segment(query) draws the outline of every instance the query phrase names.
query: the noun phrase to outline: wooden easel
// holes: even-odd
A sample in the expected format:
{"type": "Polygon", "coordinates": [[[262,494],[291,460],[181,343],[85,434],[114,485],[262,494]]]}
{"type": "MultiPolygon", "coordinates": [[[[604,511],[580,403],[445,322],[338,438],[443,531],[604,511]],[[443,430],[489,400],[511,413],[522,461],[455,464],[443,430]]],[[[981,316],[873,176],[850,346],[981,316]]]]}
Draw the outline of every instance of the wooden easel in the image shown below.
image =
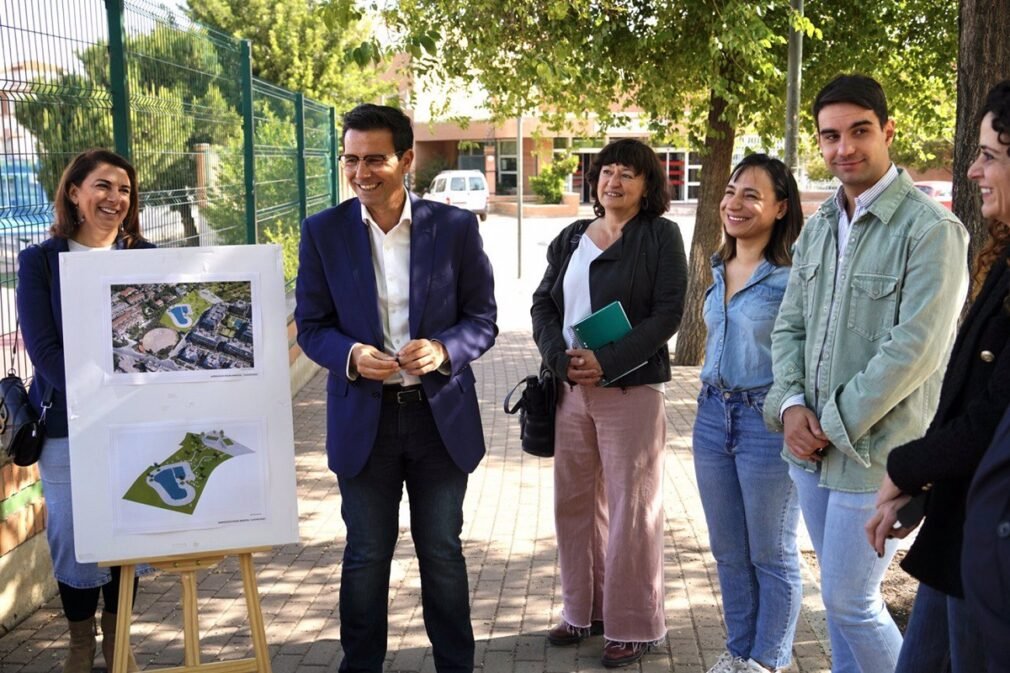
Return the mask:
{"type": "Polygon", "coordinates": [[[130,638],[135,567],[144,562],[162,571],[180,574],[182,589],[184,645],[184,666],[157,669],[159,673],[272,673],[260,601],[252,559],[252,553],[271,550],[270,546],[253,548],[142,559],[134,559],[124,562],[103,562],[103,566],[121,566],[115,650],[109,673],[126,673],[127,655],[130,638]],[[229,556],[238,556],[253,645],[254,658],[209,663],[200,663],[199,628],[197,609],[197,571],[211,569],[229,556]]]}

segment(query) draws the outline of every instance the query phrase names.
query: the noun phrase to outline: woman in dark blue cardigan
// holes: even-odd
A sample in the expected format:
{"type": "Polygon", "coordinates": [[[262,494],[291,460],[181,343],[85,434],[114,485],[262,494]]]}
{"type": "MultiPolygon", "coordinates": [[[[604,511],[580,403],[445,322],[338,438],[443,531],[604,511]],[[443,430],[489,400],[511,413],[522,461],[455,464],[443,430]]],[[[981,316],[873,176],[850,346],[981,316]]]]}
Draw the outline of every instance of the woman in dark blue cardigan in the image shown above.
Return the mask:
{"type": "MultiPolygon", "coordinates": [[[[63,173],[54,199],[55,219],[49,239],[37,246],[30,246],[20,253],[16,296],[18,313],[25,346],[35,370],[29,398],[38,411],[45,394],[51,391],[52,405],[46,412],[46,438],[39,463],[47,509],[47,533],[56,580],[70,632],[70,650],[63,669],[64,673],[90,673],[96,649],[95,616],[100,592],[104,594],[104,607],[101,621],[103,635],[102,650],[110,666],[114,650],[119,568],[100,568],[94,563],[80,563],[75,559],[70,476],[59,266],[60,253],[113,249],[154,247],[140,236],[136,170],[119,154],[96,148],[75,156],[63,173]]],[[[128,658],[128,670],[138,671],[132,652],[128,658]]]]}

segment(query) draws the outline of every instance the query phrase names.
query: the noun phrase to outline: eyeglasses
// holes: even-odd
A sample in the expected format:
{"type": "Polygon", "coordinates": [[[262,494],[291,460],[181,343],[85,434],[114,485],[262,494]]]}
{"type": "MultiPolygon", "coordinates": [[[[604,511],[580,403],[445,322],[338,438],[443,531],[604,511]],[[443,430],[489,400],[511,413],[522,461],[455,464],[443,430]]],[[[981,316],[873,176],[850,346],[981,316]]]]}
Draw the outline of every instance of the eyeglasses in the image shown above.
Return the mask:
{"type": "Polygon", "coordinates": [[[405,151],[398,151],[390,154],[382,154],[366,155],[362,157],[355,155],[342,154],[338,156],[338,160],[345,170],[349,171],[353,171],[357,169],[360,163],[364,163],[367,168],[371,170],[377,170],[386,166],[391,157],[395,157],[398,161],[402,156],[405,151]]]}

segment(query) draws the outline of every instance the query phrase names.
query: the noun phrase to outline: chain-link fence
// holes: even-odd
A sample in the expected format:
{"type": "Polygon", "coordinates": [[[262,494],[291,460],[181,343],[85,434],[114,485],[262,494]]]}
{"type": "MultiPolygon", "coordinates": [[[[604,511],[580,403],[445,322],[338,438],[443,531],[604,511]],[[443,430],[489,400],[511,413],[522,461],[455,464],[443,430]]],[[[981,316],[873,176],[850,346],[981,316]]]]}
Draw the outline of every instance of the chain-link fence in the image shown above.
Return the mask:
{"type": "MultiPolygon", "coordinates": [[[[193,22],[177,9],[143,0],[0,0],[0,116],[3,144],[0,159],[0,332],[5,352],[15,337],[14,291],[17,253],[25,246],[46,239],[52,219],[52,203],[60,174],[71,157],[90,146],[109,147],[128,157],[137,168],[141,192],[141,226],[145,237],[162,247],[271,242],[284,246],[286,279],[294,280],[299,220],[337,202],[335,120],[333,109],[253,77],[249,44],[193,22]]],[[[23,375],[30,365],[24,360],[17,365],[23,375]]]]}

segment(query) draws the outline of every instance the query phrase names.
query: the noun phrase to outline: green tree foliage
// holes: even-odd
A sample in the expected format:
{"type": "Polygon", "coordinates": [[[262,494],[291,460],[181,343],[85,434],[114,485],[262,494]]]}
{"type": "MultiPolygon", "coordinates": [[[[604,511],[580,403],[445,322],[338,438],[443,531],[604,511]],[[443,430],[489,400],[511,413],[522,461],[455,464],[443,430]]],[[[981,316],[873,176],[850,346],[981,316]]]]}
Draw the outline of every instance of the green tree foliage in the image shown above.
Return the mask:
{"type": "Polygon", "coordinates": [[[302,92],[308,97],[333,106],[340,112],[362,102],[375,101],[396,93],[391,81],[382,78],[383,65],[379,62],[379,52],[371,47],[371,28],[351,0],[202,0],[190,4],[190,15],[195,19],[235,37],[251,40],[254,76],[289,89],[302,92]],[[362,44],[369,46],[362,52],[362,44]]]}
{"type": "Polygon", "coordinates": [[[263,237],[265,242],[279,245],[281,250],[284,278],[287,285],[291,284],[297,276],[298,264],[298,257],[300,238],[300,231],[296,222],[294,226],[280,222],[265,227],[263,237]]]}
{"type": "MultiPolygon", "coordinates": [[[[254,76],[294,91],[335,108],[340,113],[362,102],[381,100],[396,93],[394,83],[382,77],[385,67],[376,51],[371,51],[371,27],[350,0],[324,0],[316,3],[303,0],[207,0],[191,4],[190,17],[237,38],[250,40],[254,76]]],[[[295,278],[299,235],[293,151],[296,147],[293,111],[275,101],[256,98],[256,147],[272,148],[268,153],[256,152],[256,188],[258,211],[267,213],[256,222],[264,240],[282,245],[286,280],[295,278]]],[[[245,240],[243,192],[244,169],[241,137],[228,139],[220,154],[205,216],[223,243],[245,240]]],[[[306,174],[324,175],[327,167],[312,165],[313,157],[306,157],[306,174]]]]}
{"type": "Polygon", "coordinates": [[[805,3],[807,19],[822,31],[823,39],[808,40],[804,46],[803,112],[809,129],[814,130],[809,108],[818,89],[837,73],[858,71],[878,78],[887,93],[890,111],[896,122],[896,135],[891,154],[897,163],[916,167],[949,166],[955,121],[956,64],[958,45],[958,3],[954,0],[886,0],[874,3],[847,0],[833,3],[805,3]]]}
{"type": "Polygon", "coordinates": [[[32,93],[14,106],[15,115],[19,123],[34,136],[40,165],[39,180],[50,200],[54,200],[60,176],[70,158],[82,149],[89,147],[111,147],[113,138],[112,121],[107,94],[82,75],[68,73],[53,81],[42,80],[34,82],[31,87],[32,93]]]}
{"type": "Polygon", "coordinates": [[[889,91],[899,126],[899,145],[914,137],[936,138],[952,129],[949,107],[942,105],[953,85],[957,17],[955,0],[841,0],[829,3],[809,3],[806,17],[793,14],[785,0],[531,0],[511,4],[504,13],[496,0],[401,0],[382,15],[401,36],[399,47],[411,54],[416,71],[446,83],[479,81],[488,94],[486,104],[498,120],[533,111],[555,127],[592,115],[605,127],[621,120],[616,108],[636,106],[650,117],[657,140],[683,142],[703,147],[702,177],[691,257],[687,307],[677,346],[678,363],[699,363],[704,351],[703,294],[711,279],[707,260],[722,236],[717,206],[730,170],[734,140],[740,129],[754,129],[768,139],[783,134],[787,33],[792,25],[806,34],[803,99],[806,109],[816,90],[838,72],[858,71],[878,77],[889,91]]]}
{"type": "Polygon", "coordinates": [[[566,155],[562,157],[556,157],[554,161],[541,169],[539,175],[530,178],[529,182],[534,193],[541,197],[545,204],[556,204],[561,203],[564,188],[567,178],[577,169],[579,158],[572,155],[566,155]]]}
{"type": "MultiPolygon", "coordinates": [[[[162,24],[149,33],[127,36],[124,46],[129,55],[127,75],[131,94],[131,143],[141,189],[153,201],[164,204],[180,214],[188,243],[197,244],[197,232],[192,210],[192,197],[195,192],[193,143],[222,143],[241,136],[241,119],[214,81],[213,73],[222,71],[214,44],[200,31],[185,32],[162,24]],[[208,73],[202,78],[194,73],[208,73]]],[[[112,122],[108,93],[110,89],[108,45],[101,41],[79,52],[83,74],[69,72],[32,83],[33,96],[17,105],[16,117],[36,138],[41,164],[40,179],[48,194],[54,195],[60,175],[70,157],[89,146],[113,147],[112,122]]]]}
{"type": "MultiPolygon", "coordinates": [[[[298,232],[298,212],[295,159],[296,129],[292,114],[281,115],[269,99],[257,99],[254,103],[254,115],[256,119],[255,141],[257,146],[273,148],[280,151],[257,155],[255,168],[258,211],[266,213],[256,224],[268,241],[290,246],[284,239],[293,237],[293,245],[297,248],[298,232]],[[291,148],[286,153],[282,148],[291,148]]],[[[221,244],[242,243],[246,240],[243,138],[236,137],[228,140],[220,149],[207,204],[202,213],[216,233],[221,244]]]]}
{"type": "MultiPolygon", "coordinates": [[[[158,24],[150,32],[125,35],[130,100],[131,149],[147,205],[167,205],[180,214],[188,242],[198,243],[193,206],[196,200],[196,144],[209,144],[210,184],[206,213],[221,242],[245,242],[243,147],[237,50],[233,39],[197,25],[185,30],[173,24],[158,24]]],[[[358,13],[340,0],[325,2],[234,2],[210,0],[191,13],[195,19],[251,41],[256,76],[346,109],[363,100],[373,100],[394,92],[393,84],[381,79],[376,66],[359,67],[350,56],[370,33],[358,13]]],[[[42,184],[51,195],[68,158],[87,146],[113,146],[108,45],[100,42],[80,50],[80,70],[33,82],[31,97],[15,106],[17,118],[38,140],[42,184]]],[[[293,109],[269,98],[257,104],[256,144],[267,149],[257,155],[257,196],[260,209],[297,200],[293,154],[295,147],[293,109]]],[[[279,226],[276,214],[267,214],[258,222],[261,232],[273,231],[274,237],[291,235],[291,225],[279,226]]],[[[313,175],[326,174],[326,167],[309,166],[313,175]]]]}

